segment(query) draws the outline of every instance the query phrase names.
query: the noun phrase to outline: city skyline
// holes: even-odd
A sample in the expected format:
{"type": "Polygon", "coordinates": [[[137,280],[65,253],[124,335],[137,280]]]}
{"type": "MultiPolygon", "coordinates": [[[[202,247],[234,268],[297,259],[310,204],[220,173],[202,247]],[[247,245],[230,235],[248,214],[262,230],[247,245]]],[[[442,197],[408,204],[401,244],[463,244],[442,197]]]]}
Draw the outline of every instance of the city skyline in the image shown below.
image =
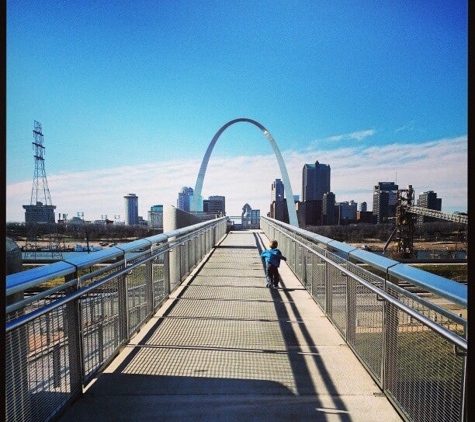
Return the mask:
{"type": "MultiPolygon", "coordinates": [[[[338,201],[371,202],[374,185],[382,181],[396,182],[402,189],[411,184],[417,195],[432,190],[442,199],[443,212],[467,211],[467,38],[467,1],[397,4],[387,1],[361,4],[324,2],[281,2],[277,5],[247,1],[231,4],[192,4],[180,1],[160,4],[149,0],[136,5],[114,5],[101,1],[84,5],[58,4],[49,0],[29,2],[27,9],[19,2],[7,1],[7,90],[6,201],[7,221],[24,221],[24,206],[30,202],[34,165],[31,143],[34,119],[43,124],[46,175],[56,213],[72,217],[83,211],[87,220],[99,219],[101,215],[123,215],[123,194],[134,191],[139,198],[139,214],[145,217],[152,204],[174,205],[181,186],[195,187],[199,166],[210,141],[220,126],[237,117],[255,119],[269,130],[284,156],[294,194],[300,195],[302,164],[318,162],[332,165],[332,189],[338,201]]],[[[271,183],[281,175],[267,140],[258,129],[240,122],[222,134],[211,157],[203,187],[203,197],[225,195],[227,215],[240,215],[245,202],[267,214],[271,183]]]]}

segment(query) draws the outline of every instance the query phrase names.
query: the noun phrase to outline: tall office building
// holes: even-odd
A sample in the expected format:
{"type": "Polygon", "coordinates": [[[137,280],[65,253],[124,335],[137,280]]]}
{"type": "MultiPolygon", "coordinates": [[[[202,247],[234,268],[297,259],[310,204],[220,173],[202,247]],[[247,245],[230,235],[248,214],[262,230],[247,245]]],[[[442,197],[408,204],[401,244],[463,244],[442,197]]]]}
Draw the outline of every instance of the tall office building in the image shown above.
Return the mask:
{"type": "Polygon", "coordinates": [[[148,212],[148,226],[151,228],[163,228],[163,205],[153,205],[149,211],[148,212]]]}
{"type": "Polygon", "coordinates": [[[330,186],[331,170],[329,165],[321,164],[316,160],[315,164],[304,164],[302,172],[302,201],[305,202],[315,200],[322,200],[325,193],[331,191],[330,186]]]}
{"type": "Polygon", "coordinates": [[[288,213],[287,204],[284,194],[284,187],[283,183],[280,179],[276,179],[271,186],[271,201],[269,217],[277,220],[288,223],[289,219],[288,213]]]}
{"type": "Polygon", "coordinates": [[[246,229],[258,229],[260,226],[260,210],[258,209],[254,210],[250,205],[246,203],[242,208],[242,216],[241,214],[242,227],[246,229]]]}
{"type": "Polygon", "coordinates": [[[271,190],[271,202],[276,202],[283,201],[284,199],[284,187],[283,183],[281,179],[277,179],[272,183],[271,190]]]}
{"type": "Polygon", "coordinates": [[[335,197],[334,193],[330,192],[326,192],[323,196],[322,203],[322,208],[321,212],[322,216],[322,225],[335,225],[335,197]]]}
{"type": "Polygon", "coordinates": [[[357,203],[354,200],[341,202],[337,204],[338,210],[338,224],[343,225],[350,223],[355,223],[357,220],[357,203]]]}
{"type": "Polygon", "coordinates": [[[184,186],[181,190],[178,195],[177,204],[177,208],[181,209],[181,210],[189,212],[191,208],[190,207],[192,200],[194,191],[193,188],[184,186]]]}
{"type": "Polygon", "coordinates": [[[204,212],[215,213],[221,213],[223,216],[225,213],[225,196],[214,195],[208,197],[208,200],[204,200],[203,203],[203,210],[204,212]]]}
{"type": "Polygon", "coordinates": [[[392,182],[379,182],[378,185],[374,186],[373,197],[373,213],[376,223],[379,224],[388,222],[391,217],[395,217],[397,205],[397,195],[398,185],[392,182]]]}
{"type": "Polygon", "coordinates": [[[125,201],[125,225],[135,225],[139,224],[138,207],[138,198],[135,193],[130,193],[124,197],[125,201]]]}
{"type": "MultiPolygon", "coordinates": [[[[428,191],[419,195],[417,202],[417,206],[434,210],[441,211],[442,207],[442,199],[437,197],[437,193],[432,191],[428,191]]],[[[437,221],[437,218],[433,217],[422,216],[418,216],[417,220],[419,224],[420,223],[431,222],[437,221]]]]}

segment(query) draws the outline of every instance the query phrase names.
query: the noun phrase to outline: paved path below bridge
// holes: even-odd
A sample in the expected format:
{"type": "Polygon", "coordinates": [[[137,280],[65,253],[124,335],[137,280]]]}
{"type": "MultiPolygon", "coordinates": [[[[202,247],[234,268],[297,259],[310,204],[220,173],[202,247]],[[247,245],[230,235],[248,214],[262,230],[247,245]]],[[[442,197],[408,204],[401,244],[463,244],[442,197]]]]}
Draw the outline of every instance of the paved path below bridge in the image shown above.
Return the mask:
{"type": "Polygon", "coordinates": [[[268,290],[259,254],[269,241],[260,231],[230,232],[209,256],[204,265],[197,269],[111,364],[63,416],[61,422],[82,421],[237,421],[242,422],[261,421],[389,422],[402,420],[320,309],[284,263],[280,266],[282,282],[278,290],[268,290]]]}

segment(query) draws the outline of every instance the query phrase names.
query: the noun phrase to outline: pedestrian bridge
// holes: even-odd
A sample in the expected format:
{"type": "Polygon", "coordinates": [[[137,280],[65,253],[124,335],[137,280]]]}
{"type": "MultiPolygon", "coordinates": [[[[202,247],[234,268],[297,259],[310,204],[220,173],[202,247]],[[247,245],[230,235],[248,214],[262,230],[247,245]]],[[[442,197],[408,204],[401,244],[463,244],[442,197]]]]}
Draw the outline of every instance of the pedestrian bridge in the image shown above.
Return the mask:
{"type": "Polygon", "coordinates": [[[240,421],[244,420],[369,422],[374,421],[466,421],[466,286],[267,218],[261,218],[261,230],[227,231],[226,217],[97,252],[71,262],[63,261],[7,277],[6,408],[7,421],[143,421],[147,420],[240,421]],[[276,239],[288,262],[280,264],[281,282],[278,290],[267,289],[260,252],[267,247],[269,239],[276,239]],[[23,292],[58,278],[64,282],[30,296],[23,292]],[[417,295],[401,286],[411,284],[424,289],[425,293],[417,295]]]}

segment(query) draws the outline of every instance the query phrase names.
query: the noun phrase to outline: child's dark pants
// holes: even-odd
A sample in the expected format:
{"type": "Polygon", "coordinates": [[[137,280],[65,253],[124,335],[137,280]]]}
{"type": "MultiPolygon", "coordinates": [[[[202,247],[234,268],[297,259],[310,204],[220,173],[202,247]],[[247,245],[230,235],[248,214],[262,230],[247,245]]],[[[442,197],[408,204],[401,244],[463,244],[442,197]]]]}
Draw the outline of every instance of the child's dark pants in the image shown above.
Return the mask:
{"type": "Polygon", "coordinates": [[[278,268],[270,263],[266,263],[266,276],[268,284],[272,286],[277,287],[279,280],[279,275],[278,268]]]}

